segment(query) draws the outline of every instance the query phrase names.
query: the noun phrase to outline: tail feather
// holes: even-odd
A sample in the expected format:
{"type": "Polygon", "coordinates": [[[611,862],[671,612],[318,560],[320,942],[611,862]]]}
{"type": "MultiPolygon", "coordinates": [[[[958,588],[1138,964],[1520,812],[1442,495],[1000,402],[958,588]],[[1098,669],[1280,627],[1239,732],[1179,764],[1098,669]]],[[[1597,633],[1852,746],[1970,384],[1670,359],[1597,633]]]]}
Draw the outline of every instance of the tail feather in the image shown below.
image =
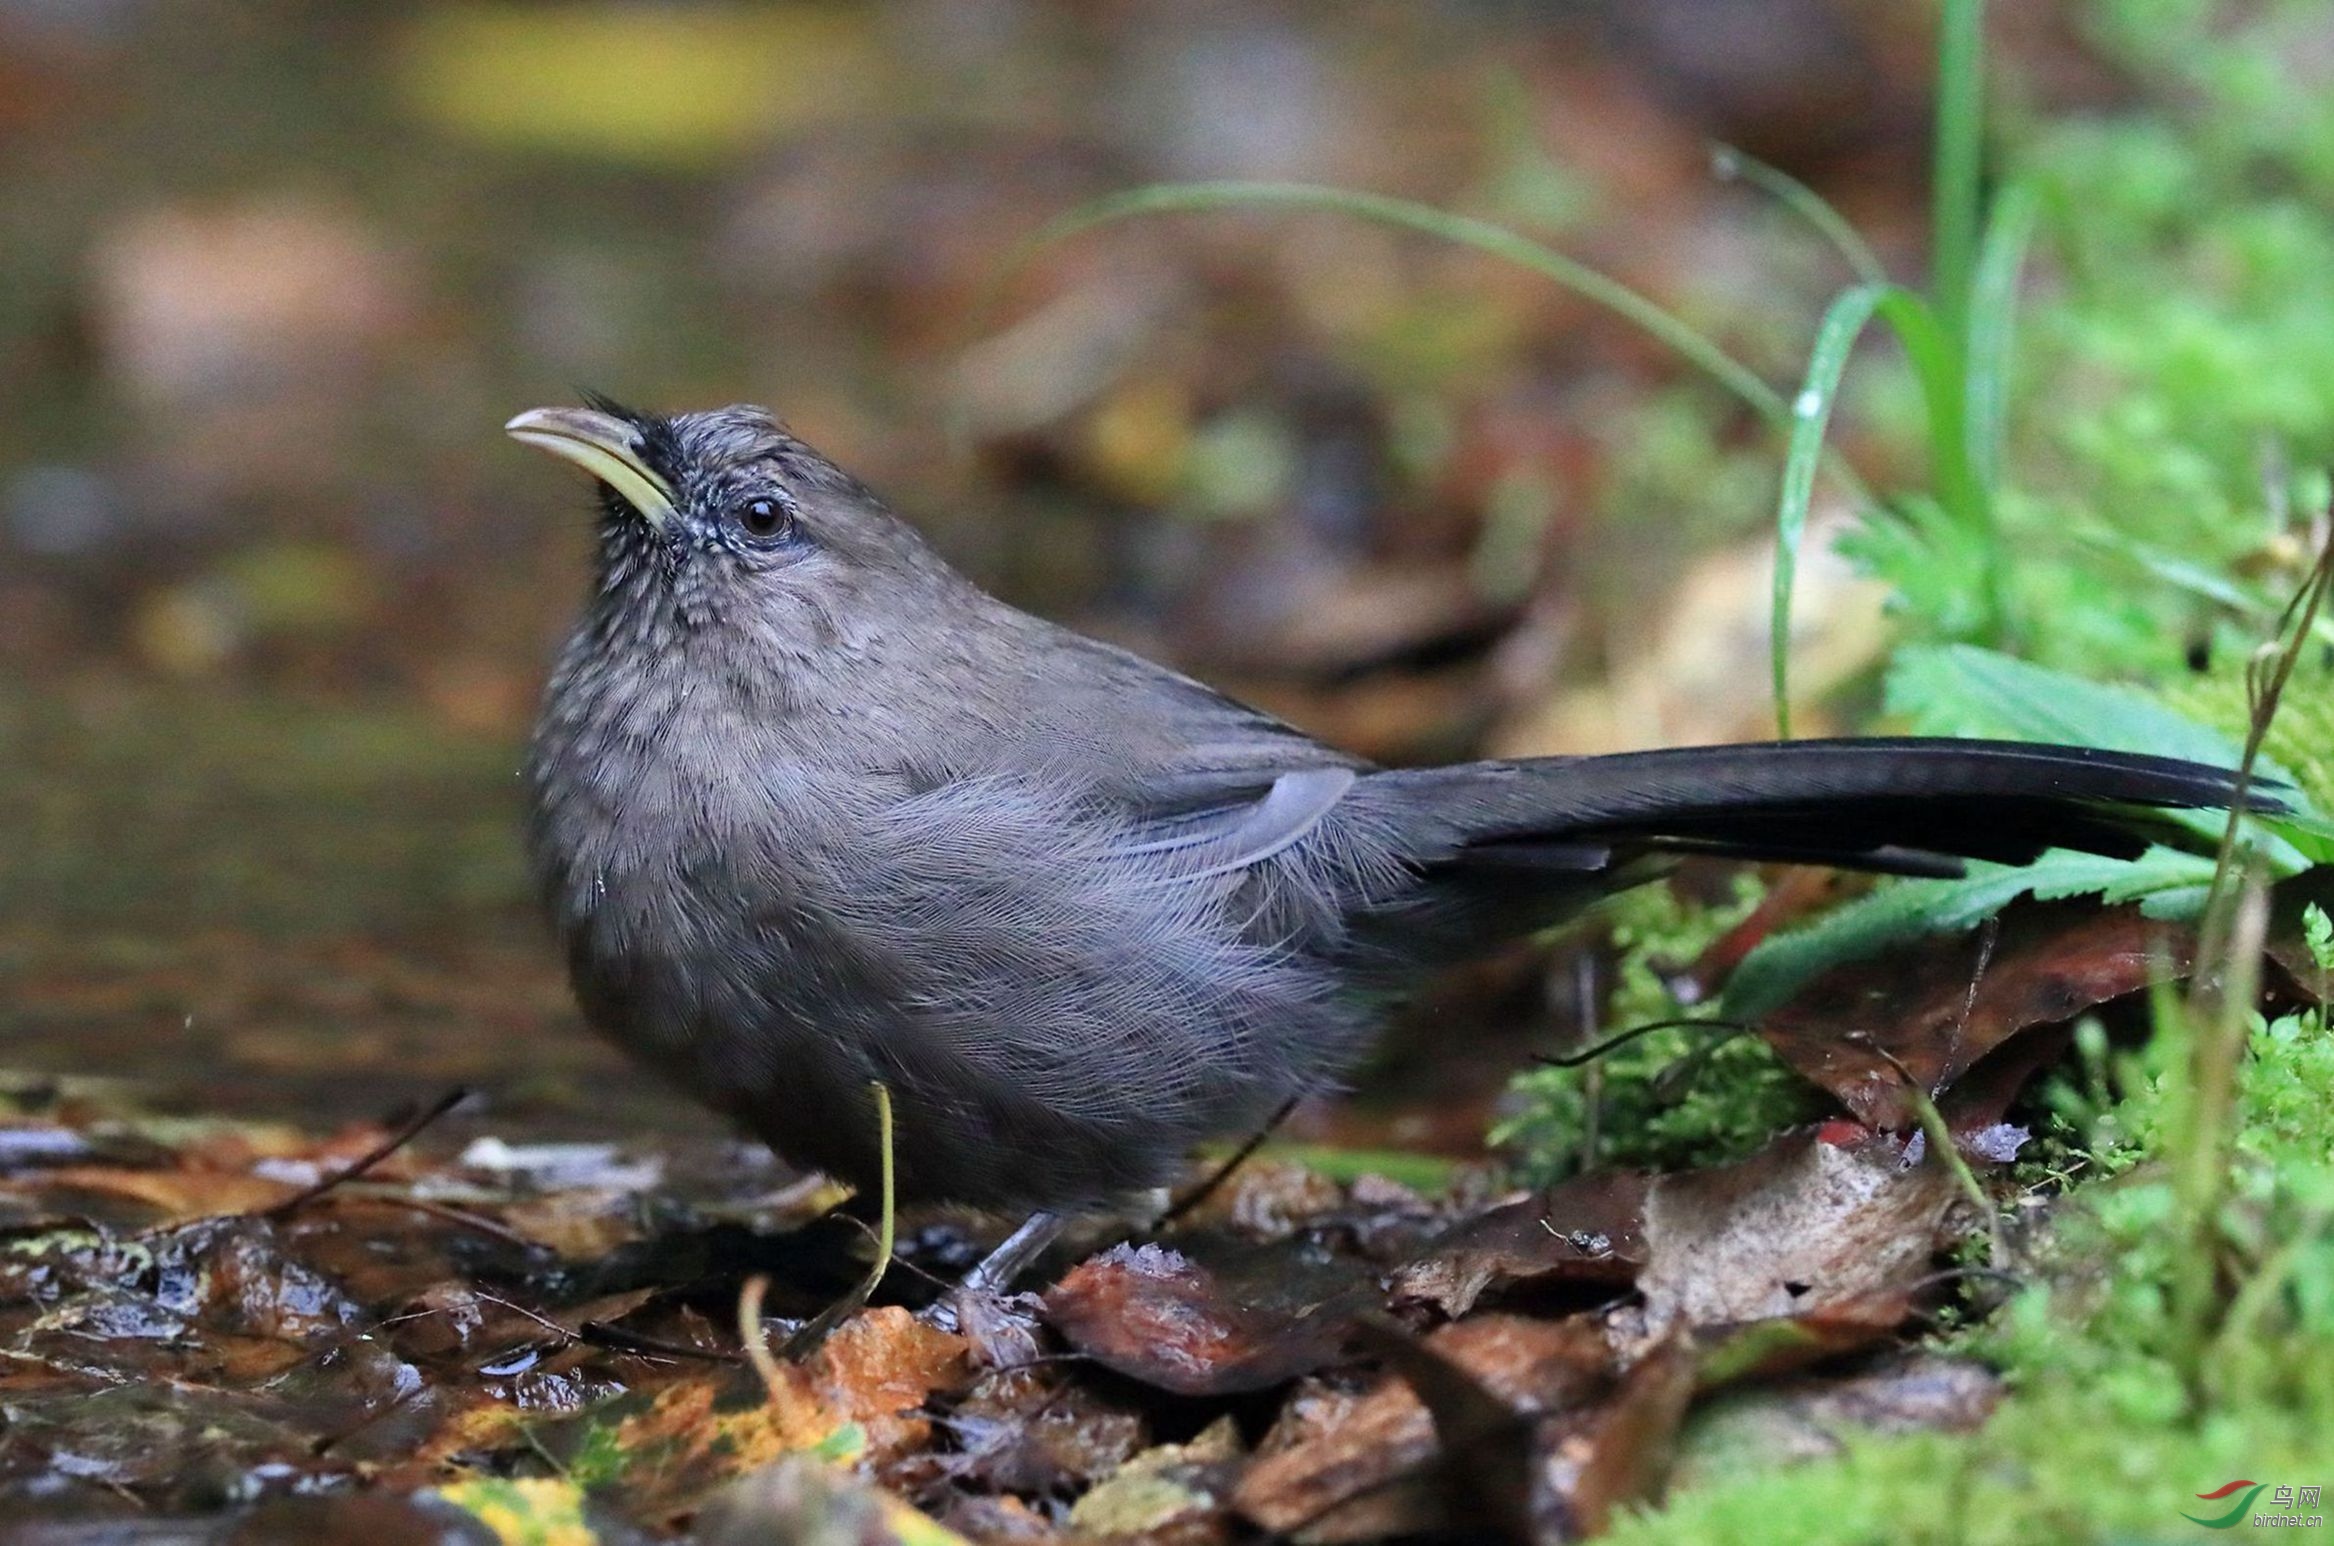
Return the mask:
{"type": "MultiPolygon", "coordinates": [[[[1436,859],[1514,862],[1543,847],[1562,853],[1607,851],[1606,865],[1646,852],[1689,851],[1921,874],[1953,874],[1964,858],[2022,863],[2055,846],[2129,858],[2154,841],[2197,842],[2194,832],[2163,816],[2169,810],[2228,807],[2238,796],[2234,771],[2186,761],[2068,746],[1932,738],[1869,738],[1682,748],[1588,758],[1550,758],[1376,774],[1397,787],[1377,792],[1440,816],[1436,859]]],[[[2255,787],[2246,798],[2251,809],[2283,810],[2274,788],[2255,787]]]]}

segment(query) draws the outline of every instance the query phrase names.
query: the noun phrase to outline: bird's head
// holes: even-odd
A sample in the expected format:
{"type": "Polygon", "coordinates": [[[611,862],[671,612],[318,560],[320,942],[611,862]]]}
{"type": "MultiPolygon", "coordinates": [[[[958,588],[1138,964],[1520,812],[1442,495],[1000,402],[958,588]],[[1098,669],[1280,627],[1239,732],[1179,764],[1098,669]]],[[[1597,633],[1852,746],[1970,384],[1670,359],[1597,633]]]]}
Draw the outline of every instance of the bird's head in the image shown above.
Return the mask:
{"type": "Polygon", "coordinates": [[[830,632],[847,617],[915,605],[916,594],[954,588],[959,582],[908,525],[889,512],[864,486],[784,430],[766,409],[745,405],[666,416],[642,413],[595,396],[590,407],[529,409],[506,424],[510,436],[582,467],[598,481],[601,503],[600,598],[693,630],[751,618],[768,625],[796,618],[830,632]]]}

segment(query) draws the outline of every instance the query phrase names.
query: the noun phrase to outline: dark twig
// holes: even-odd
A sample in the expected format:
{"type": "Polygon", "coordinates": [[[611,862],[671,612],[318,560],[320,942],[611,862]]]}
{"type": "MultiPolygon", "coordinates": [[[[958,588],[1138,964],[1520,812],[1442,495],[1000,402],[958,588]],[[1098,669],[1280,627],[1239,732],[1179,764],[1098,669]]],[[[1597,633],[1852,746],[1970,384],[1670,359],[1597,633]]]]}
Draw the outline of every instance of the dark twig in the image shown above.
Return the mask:
{"type": "Polygon", "coordinates": [[[1173,1203],[1153,1225],[1153,1232],[1162,1231],[1189,1215],[1216,1193],[1242,1165],[1246,1163],[1293,1112],[1300,1098],[1292,1096],[1225,1161],[1181,1199],[1173,1203]]]}
{"type": "Polygon", "coordinates": [[[260,1216],[271,1221],[281,1221],[305,1206],[349,1181],[367,1173],[408,1144],[423,1131],[468,1098],[472,1092],[468,1086],[456,1086],[364,1155],[331,1175],[322,1178],[280,1202],[260,1212],[260,1216]]]}
{"type": "MultiPolygon", "coordinates": [[[[1582,1078],[1583,1116],[1576,1169],[1583,1171],[1596,1169],[1601,1144],[1605,1075],[1601,1061],[1588,1064],[1582,1078]]],[[[1585,952],[1576,957],[1572,977],[1577,1025],[1582,1038],[1593,1039],[1601,1024],[1596,954],[1585,952]]]]}
{"type": "Polygon", "coordinates": [[[744,1361],[744,1355],[720,1349],[695,1346],[628,1330],[609,1322],[585,1321],[578,1325],[577,1339],[587,1344],[609,1350],[646,1355],[734,1364],[744,1361]]]}
{"type": "Polygon", "coordinates": [[[503,1242],[531,1255],[544,1255],[549,1247],[497,1221],[476,1213],[431,1200],[385,1192],[369,1192],[358,1195],[365,1201],[375,1202],[422,1214],[477,1234],[503,1242]]]}
{"type": "Polygon", "coordinates": [[[1690,1016],[1645,1022],[1574,1053],[1564,1054],[1536,1054],[1533,1061],[1543,1066],[1561,1068],[1578,1067],[1599,1059],[1641,1037],[1665,1029],[1706,1027],[1725,1030],[1729,1036],[1742,1034],[1752,1029],[1748,1023],[1708,1017],[1690,1016]]]}

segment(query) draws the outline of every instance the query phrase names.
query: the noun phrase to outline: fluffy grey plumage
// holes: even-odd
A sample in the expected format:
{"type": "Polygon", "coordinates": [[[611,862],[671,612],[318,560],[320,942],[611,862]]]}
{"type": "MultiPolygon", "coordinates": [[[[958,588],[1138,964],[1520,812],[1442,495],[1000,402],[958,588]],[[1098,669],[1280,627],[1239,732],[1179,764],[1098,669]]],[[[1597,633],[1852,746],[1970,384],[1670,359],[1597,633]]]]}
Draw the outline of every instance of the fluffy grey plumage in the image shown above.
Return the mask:
{"type": "Polygon", "coordinates": [[[528,765],[532,849],[585,1012],[596,1026],[797,1161],[864,1184],[876,1169],[871,1079],[893,1092],[901,1196],[1003,1209],[1077,1209],[1164,1182],[1196,1140],[1255,1126],[1287,1097],[1331,1083],[1363,1051],[1383,998],[1431,967],[1558,918],[1687,849],[1936,873],[1958,856],[2022,859],[2053,845],[2136,852],[2156,807],[2225,803],[2228,775],[2190,764],[2061,748],[1936,741],[1821,742],[1381,771],[1173,672],[1007,607],[955,573],[863,487],[750,407],[658,418],[602,405],[521,415],[511,429],[603,477],[598,587],[553,676],[528,765]]]}

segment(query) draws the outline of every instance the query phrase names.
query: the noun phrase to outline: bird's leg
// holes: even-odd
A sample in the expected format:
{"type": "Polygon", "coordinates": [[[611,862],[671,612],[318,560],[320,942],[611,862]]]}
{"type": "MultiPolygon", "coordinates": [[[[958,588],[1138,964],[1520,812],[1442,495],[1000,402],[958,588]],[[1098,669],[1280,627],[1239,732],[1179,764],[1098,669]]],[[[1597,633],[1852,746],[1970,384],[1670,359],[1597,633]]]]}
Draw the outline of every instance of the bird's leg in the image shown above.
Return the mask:
{"type": "Polygon", "coordinates": [[[1025,1307],[1016,1304],[1009,1292],[1014,1281],[1065,1230],[1068,1221],[1061,1215],[1041,1210],[1033,1214],[965,1275],[960,1284],[922,1312],[928,1323],[946,1331],[962,1333],[972,1341],[977,1357],[992,1367],[1010,1367],[1024,1364],[1038,1355],[1033,1322],[1025,1307]]]}
{"type": "Polygon", "coordinates": [[[1032,1215],[968,1272],[957,1291],[963,1295],[1007,1293],[1013,1283],[1060,1235],[1069,1222],[1063,1215],[1041,1210],[1032,1215]]]}

